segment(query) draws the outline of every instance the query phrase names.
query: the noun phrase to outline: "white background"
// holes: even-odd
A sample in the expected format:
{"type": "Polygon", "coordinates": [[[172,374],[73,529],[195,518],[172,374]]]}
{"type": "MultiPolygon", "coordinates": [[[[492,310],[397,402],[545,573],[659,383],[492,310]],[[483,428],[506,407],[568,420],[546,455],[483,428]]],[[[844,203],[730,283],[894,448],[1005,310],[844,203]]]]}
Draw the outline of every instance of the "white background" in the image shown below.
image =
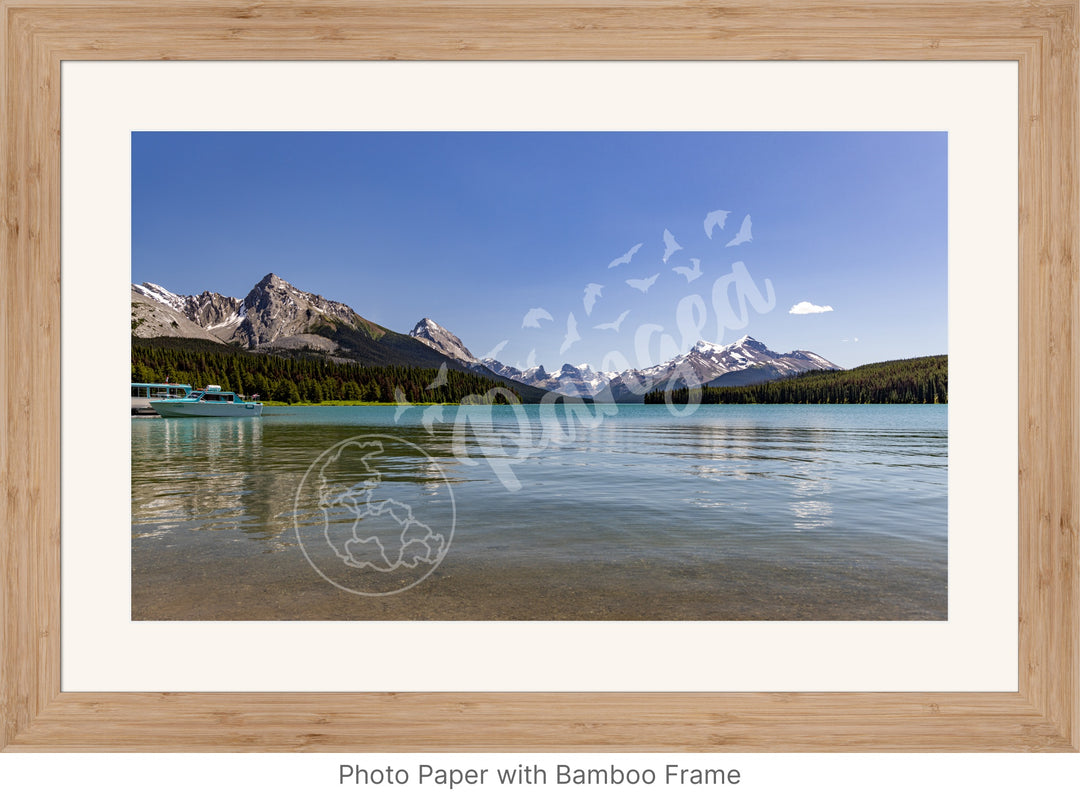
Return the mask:
{"type": "Polygon", "coordinates": [[[168,807],[261,805],[267,807],[442,804],[497,807],[558,804],[599,806],[724,805],[902,807],[968,804],[982,807],[1067,804],[1076,798],[1080,756],[1074,754],[1022,755],[969,755],[947,754],[845,755],[837,754],[759,755],[736,754],[698,755],[373,755],[343,754],[231,755],[0,755],[0,790],[7,804],[96,804],[168,807]],[[343,763],[366,767],[405,766],[414,771],[420,763],[449,767],[514,767],[519,761],[553,769],[560,761],[575,767],[662,767],[670,762],[687,766],[737,768],[743,776],[740,785],[721,787],[538,787],[465,787],[449,792],[436,787],[367,787],[338,784],[338,765],[343,763]]]}
{"type": "MultiPolygon", "coordinates": [[[[768,91],[731,99],[737,120],[696,99],[677,120],[657,121],[647,109],[634,121],[626,112],[644,104],[624,103],[620,110],[567,101],[580,129],[785,129],[828,128],[948,129],[950,133],[950,361],[950,539],[953,605],[949,626],[930,626],[944,643],[952,642],[952,628],[974,616],[977,598],[963,607],[957,601],[965,568],[976,568],[983,588],[998,589],[990,605],[995,618],[976,631],[975,646],[992,648],[995,671],[985,688],[1015,688],[1015,567],[1009,568],[1015,542],[1015,452],[1015,396],[1005,395],[1001,411],[993,411],[1007,455],[988,464],[1005,466],[1006,478],[987,479],[980,500],[992,508],[979,530],[956,518],[963,490],[974,487],[957,473],[959,438],[988,424],[959,417],[964,387],[980,369],[957,359],[992,333],[998,361],[1015,370],[1015,264],[1005,266],[1015,254],[1015,67],[1011,65],[769,65],[608,65],[599,70],[628,70],[635,89],[651,80],[668,91],[687,84],[684,70],[729,69],[721,84],[705,78],[706,86],[745,87],[771,81],[768,91]],[[968,236],[980,234],[988,250],[960,256],[966,210],[958,210],[960,162],[992,174],[999,166],[1006,182],[975,195],[978,204],[999,203],[1006,218],[1004,230],[968,219],[968,236]],[[968,113],[984,128],[966,142],[957,137],[968,113]],[[958,285],[958,273],[983,261],[983,276],[958,285]],[[979,303],[966,313],[955,307],[967,299],[979,303]],[[976,534],[980,543],[964,547],[965,536],[976,534]]],[[[346,90],[333,80],[341,65],[184,65],[204,72],[204,94],[190,92],[192,75],[175,65],[96,65],[77,78],[64,66],[65,186],[64,322],[66,334],[72,299],[101,287],[99,321],[126,321],[129,282],[126,137],[81,155],[100,163],[109,181],[92,195],[69,194],[69,123],[79,118],[77,89],[84,93],[83,118],[124,128],[314,129],[363,128],[520,128],[505,122],[451,126],[448,116],[469,100],[459,89],[471,66],[428,66],[448,73],[428,105],[362,128],[346,114],[381,95],[391,72],[423,71],[423,65],[367,65],[367,78],[346,78],[346,90]],[[69,227],[81,227],[68,203],[87,204],[108,211],[101,252],[83,264],[69,248],[69,227]],[[299,116],[307,125],[283,123],[281,115],[299,116]],[[207,115],[213,124],[199,124],[193,115],[207,115]],[[149,115],[136,123],[125,111],[149,115]],[[147,68],[140,78],[127,69],[147,68]]],[[[1079,759],[1074,755],[717,755],[707,758],[679,754],[668,757],[641,755],[566,758],[570,765],[662,766],[670,761],[743,770],[742,785],[717,789],[484,788],[455,790],[445,801],[466,804],[596,803],[892,804],[972,802],[1003,805],[1063,798],[1074,791],[1079,759]]],[[[365,757],[358,755],[114,755],[16,756],[0,756],[0,782],[11,803],[77,803],[91,794],[115,804],[235,804],[256,797],[264,804],[382,804],[443,803],[432,788],[369,789],[337,785],[337,764],[505,766],[522,762],[553,766],[564,758],[527,755],[365,757]]],[[[80,512],[78,493],[104,494],[88,477],[68,474],[81,469],[67,449],[106,448],[118,467],[104,470],[112,480],[126,477],[127,416],[110,431],[89,434],[77,428],[82,420],[65,410],[64,595],[64,687],[128,689],[127,681],[89,659],[89,669],[68,684],[75,653],[87,651],[76,631],[110,654],[129,641],[152,641],[147,635],[102,639],[110,620],[127,619],[127,583],[94,587],[106,609],[77,624],[69,590],[73,525],[83,524],[98,556],[128,572],[128,490],[118,483],[113,502],[80,512]],[[102,524],[119,515],[116,542],[102,524]],[[92,526],[78,514],[94,513],[92,526]],[[119,590],[125,602],[110,601],[119,590]]],[[[919,626],[875,626],[875,630],[827,642],[796,641],[796,655],[834,689],[859,688],[841,672],[819,668],[819,658],[841,648],[872,646],[875,631],[919,626]]],[[[514,96],[498,95],[498,108],[525,114],[521,128],[561,128],[535,104],[546,94],[540,85],[519,84],[514,96]],[[513,103],[519,95],[530,102],[525,109],[513,103]]],[[[126,361],[106,375],[79,376],[76,346],[65,341],[65,390],[87,382],[96,390],[127,387],[126,361]]],[[[732,644],[746,653],[761,650],[760,626],[746,625],[732,644]]],[[[200,647],[214,656],[236,637],[228,630],[200,647]]],[[[128,328],[106,335],[126,357],[128,328]]],[[[91,412],[84,422],[107,423],[110,413],[91,412]]],[[[206,641],[181,631],[163,638],[206,641]]],[[[985,471],[987,456],[975,456],[972,468],[985,471]]],[[[386,91],[385,105],[398,100],[394,91],[386,91]]],[[[290,654],[308,649],[290,643],[290,654]]],[[[791,626],[773,625],[774,636],[791,626]]]]}

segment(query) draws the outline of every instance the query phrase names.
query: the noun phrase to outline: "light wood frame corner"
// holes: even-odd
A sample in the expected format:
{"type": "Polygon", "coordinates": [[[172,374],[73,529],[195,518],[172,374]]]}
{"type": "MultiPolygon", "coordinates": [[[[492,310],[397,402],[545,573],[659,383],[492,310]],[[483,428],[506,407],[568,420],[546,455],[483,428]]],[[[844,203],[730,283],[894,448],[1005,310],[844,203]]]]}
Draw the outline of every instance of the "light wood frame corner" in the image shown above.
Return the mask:
{"type": "Polygon", "coordinates": [[[1080,596],[1078,464],[1080,413],[1078,354],[1078,0],[961,0],[917,4],[891,0],[842,4],[828,0],[648,0],[634,3],[611,0],[444,0],[341,0],[238,2],[227,0],[0,0],[0,154],[0,337],[3,347],[0,375],[0,748],[7,750],[322,750],[487,750],[972,751],[1077,750],[1080,745],[1080,596]],[[60,66],[66,60],[254,59],[560,59],[1009,60],[1019,63],[1019,314],[1019,691],[998,693],[398,694],[67,693],[60,686],[60,66]]]}

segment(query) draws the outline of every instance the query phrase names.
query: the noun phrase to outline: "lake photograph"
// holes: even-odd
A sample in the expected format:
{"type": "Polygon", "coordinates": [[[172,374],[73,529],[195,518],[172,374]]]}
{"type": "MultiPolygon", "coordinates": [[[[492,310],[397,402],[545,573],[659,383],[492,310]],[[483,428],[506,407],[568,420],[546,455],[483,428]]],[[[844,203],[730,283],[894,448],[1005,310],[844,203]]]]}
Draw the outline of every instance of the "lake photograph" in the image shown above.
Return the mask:
{"type": "Polygon", "coordinates": [[[944,621],[948,610],[948,144],[946,132],[134,132],[132,136],[131,421],[132,620],[944,621]]]}

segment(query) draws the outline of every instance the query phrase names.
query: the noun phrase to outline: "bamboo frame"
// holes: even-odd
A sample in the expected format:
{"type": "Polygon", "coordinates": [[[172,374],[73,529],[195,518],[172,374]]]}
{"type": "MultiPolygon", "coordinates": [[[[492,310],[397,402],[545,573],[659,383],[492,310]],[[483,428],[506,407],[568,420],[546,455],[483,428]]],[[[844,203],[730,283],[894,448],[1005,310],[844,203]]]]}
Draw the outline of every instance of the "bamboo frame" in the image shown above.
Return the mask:
{"type": "Polygon", "coordinates": [[[0,747],[9,750],[211,751],[628,750],[746,751],[897,750],[1019,751],[1080,749],[1080,563],[1077,555],[1080,506],[1076,485],[1080,407],[1078,360],[1077,0],[955,0],[927,5],[884,0],[846,4],[830,0],[648,0],[634,4],[621,0],[405,0],[318,0],[313,4],[219,0],[0,0],[2,103],[0,269],[0,467],[4,468],[0,504],[0,747]],[[1012,60],[1020,65],[1020,239],[1019,691],[998,693],[505,694],[417,693],[337,694],[64,693],[60,688],[59,292],[60,64],[64,59],[768,59],[1012,60]]]}

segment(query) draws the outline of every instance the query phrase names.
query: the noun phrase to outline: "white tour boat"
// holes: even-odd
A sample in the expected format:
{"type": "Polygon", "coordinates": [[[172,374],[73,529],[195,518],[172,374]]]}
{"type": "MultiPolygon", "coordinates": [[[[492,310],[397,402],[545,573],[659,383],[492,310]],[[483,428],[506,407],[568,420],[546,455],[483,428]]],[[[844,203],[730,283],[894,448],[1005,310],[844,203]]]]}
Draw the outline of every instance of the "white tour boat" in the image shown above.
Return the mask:
{"type": "Polygon", "coordinates": [[[163,417],[256,417],[261,415],[263,404],[256,400],[247,400],[236,393],[222,390],[219,385],[209,385],[204,389],[193,390],[185,397],[180,399],[151,401],[151,405],[156,412],[163,417]]]}

